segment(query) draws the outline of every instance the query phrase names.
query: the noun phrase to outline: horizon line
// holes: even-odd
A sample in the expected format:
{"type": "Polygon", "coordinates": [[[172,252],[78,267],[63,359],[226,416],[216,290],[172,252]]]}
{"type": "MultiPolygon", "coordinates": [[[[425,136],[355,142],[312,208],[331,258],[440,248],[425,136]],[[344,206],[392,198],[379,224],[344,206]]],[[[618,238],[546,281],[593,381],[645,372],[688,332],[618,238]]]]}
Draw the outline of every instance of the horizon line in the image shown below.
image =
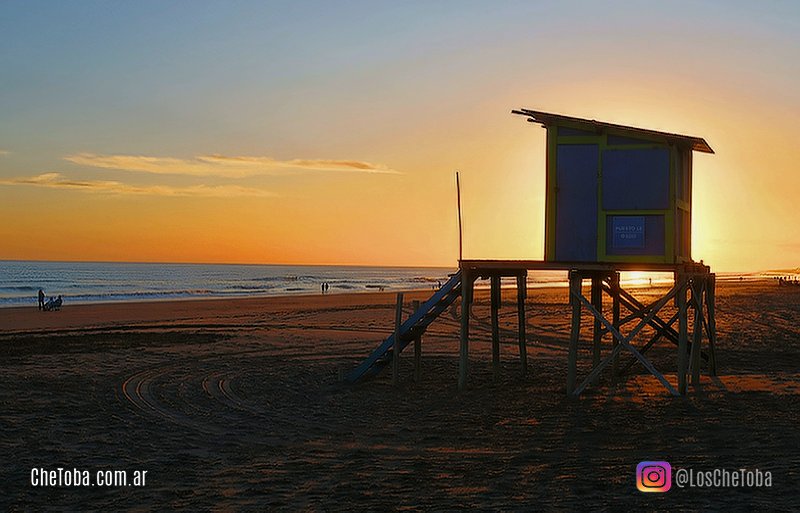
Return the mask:
{"type": "Polygon", "coordinates": [[[0,258],[0,263],[7,262],[25,262],[48,263],[80,263],[103,264],[145,264],[168,265],[225,265],[248,266],[295,266],[318,267],[363,267],[386,268],[436,268],[447,269],[452,268],[457,269],[458,265],[453,266],[437,265],[396,265],[362,264],[308,263],[255,263],[251,262],[247,263],[237,262],[200,262],[178,261],[138,261],[116,260],[60,260],[0,258]]]}
{"type": "MultiPolygon", "coordinates": [[[[457,262],[454,266],[438,265],[406,265],[339,263],[258,263],[250,262],[246,263],[240,262],[198,262],[176,261],[138,261],[116,260],[63,260],[29,259],[0,258],[0,262],[70,263],[105,264],[143,264],[166,265],[225,265],[248,266],[293,266],[316,267],[357,267],[380,268],[425,268],[448,269],[458,269],[457,262]]],[[[761,269],[749,271],[742,270],[724,271],[718,272],[746,274],[761,273],[800,272],[800,266],[792,268],[776,269],[761,269]]],[[[644,271],[648,272],[658,272],[656,271],[644,271]]]]}

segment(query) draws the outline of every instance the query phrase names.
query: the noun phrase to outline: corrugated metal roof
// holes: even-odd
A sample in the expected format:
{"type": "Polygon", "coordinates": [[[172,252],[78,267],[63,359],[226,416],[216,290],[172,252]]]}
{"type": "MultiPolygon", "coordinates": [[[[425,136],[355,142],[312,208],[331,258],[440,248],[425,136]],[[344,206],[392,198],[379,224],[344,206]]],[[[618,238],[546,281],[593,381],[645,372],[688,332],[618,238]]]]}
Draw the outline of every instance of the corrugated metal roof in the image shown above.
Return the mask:
{"type": "Polygon", "coordinates": [[[592,120],[526,109],[518,109],[511,112],[528,117],[528,121],[542,124],[544,127],[563,121],[591,126],[593,130],[597,131],[606,128],[621,132],[645,135],[657,137],[672,141],[677,141],[689,144],[694,151],[713,154],[713,150],[703,138],[658,131],[592,120]]]}

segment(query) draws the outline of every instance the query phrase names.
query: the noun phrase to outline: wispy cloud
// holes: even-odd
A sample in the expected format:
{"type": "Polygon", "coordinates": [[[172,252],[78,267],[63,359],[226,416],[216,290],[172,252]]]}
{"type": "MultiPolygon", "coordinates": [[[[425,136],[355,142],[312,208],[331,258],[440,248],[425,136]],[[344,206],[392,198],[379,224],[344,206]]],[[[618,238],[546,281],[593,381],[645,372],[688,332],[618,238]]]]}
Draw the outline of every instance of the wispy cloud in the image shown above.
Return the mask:
{"type": "Polygon", "coordinates": [[[270,157],[230,156],[215,154],[197,156],[191,159],[134,155],[106,155],[90,153],[79,153],[63,157],[66,161],[85,166],[159,174],[202,176],[214,176],[232,178],[238,178],[261,175],[273,175],[295,170],[368,173],[375,174],[401,174],[385,165],[356,160],[304,159],[278,160],[270,157]]]}
{"type": "Polygon", "coordinates": [[[265,190],[234,185],[221,185],[217,186],[201,185],[178,187],[160,185],[146,186],[131,185],[116,181],[82,180],[71,180],[58,173],[46,173],[35,176],[6,179],[0,179],[0,185],[19,186],[30,186],[76,190],[86,192],[114,194],[184,197],[216,197],[220,198],[241,197],[272,197],[276,194],[265,190]]]}

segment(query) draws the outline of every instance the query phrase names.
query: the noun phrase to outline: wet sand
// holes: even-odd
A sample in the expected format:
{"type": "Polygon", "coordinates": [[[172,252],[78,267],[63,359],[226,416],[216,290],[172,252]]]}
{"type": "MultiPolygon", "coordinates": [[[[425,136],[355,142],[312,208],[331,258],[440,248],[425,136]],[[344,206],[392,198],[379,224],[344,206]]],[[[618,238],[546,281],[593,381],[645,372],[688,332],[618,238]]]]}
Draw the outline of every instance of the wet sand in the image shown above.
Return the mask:
{"type": "MultiPolygon", "coordinates": [[[[611,387],[607,376],[575,401],[564,396],[569,315],[566,289],[530,289],[527,303],[529,375],[520,378],[513,291],[509,291],[501,311],[503,368],[500,381],[492,382],[487,294],[479,291],[474,311],[469,387],[457,392],[458,312],[449,310],[430,328],[423,342],[422,380],[413,382],[411,357],[403,353],[400,387],[392,387],[388,370],[373,380],[352,388],[338,383],[337,376],[355,365],[391,331],[395,297],[388,293],[72,306],[45,314],[33,308],[0,309],[0,509],[9,511],[54,510],[349,510],[444,509],[467,508],[510,510],[607,510],[656,509],[797,510],[800,506],[800,429],[800,289],[774,283],[718,282],[718,378],[703,377],[701,389],[684,398],[673,398],[637,365],[624,383],[611,387]],[[635,488],[635,467],[641,460],[667,460],[674,466],[701,470],[750,468],[773,472],[772,489],[673,489],[665,494],[643,494],[635,488]],[[146,486],[117,488],[31,487],[31,468],[148,471],[146,486]]],[[[663,341],[647,354],[674,384],[676,350],[663,341]]],[[[590,362],[589,317],[583,317],[579,372],[585,377],[590,362]]],[[[644,300],[665,290],[644,288],[633,293],[644,300]]],[[[429,292],[408,293],[407,300],[428,298],[429,292]]],[[[636,340],[640,346],[651,333],[647,330],[636,340]]]]}

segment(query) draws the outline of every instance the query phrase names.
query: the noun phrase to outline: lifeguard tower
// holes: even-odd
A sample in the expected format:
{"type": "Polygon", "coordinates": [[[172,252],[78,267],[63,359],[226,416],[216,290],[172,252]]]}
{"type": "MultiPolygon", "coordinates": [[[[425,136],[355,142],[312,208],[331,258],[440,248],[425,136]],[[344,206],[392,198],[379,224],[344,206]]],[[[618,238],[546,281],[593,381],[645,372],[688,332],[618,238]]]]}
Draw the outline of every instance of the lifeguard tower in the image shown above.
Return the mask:
{"type": "Polygon", "coordinates": [[[676,264],[691,261],[691,192],[693,151],[713,153],[706,141],[700,138],[654,131],[522,109],[513,111],[547,128],[547,158],[545,260],[556,262],[623,262],[676,264]]]}
{"type": "Polygon", "coordinates": [[[563,270],[568,272],[572,316],[566,385],[568,395],[578,395],[589,385],[596,382],[603,370],[610,367],[612,381],[638,361],[674,395],[686,394],[688,373],[694,385],[699,384],[701,362],[705,362],[709,374],[716,375],[715,345],[716,341],[714,297],[715,277],[708,266],[691,260],[692,152],[714,153],[705,139],[525,109],[511,111],[546,128],[545,260],[460,260],[458,272],[429,300],[415,310],[373,354],[347,377],[352,383],[374,373],[393,360],[396,374],[401,350],[413,340],[417,349],[420,337],[430,323],[457,298],[461,297],[459,388],[466,386],[468,374],[470,308],[475,280],[490,279],[491,286],[492,357],[495,376],[499,371],[499,318],[501,277],[516,277],[519,353],[523,376],[528,371],[525,304],[528,271],[563,270]],[[671,272],[675,283],[658,301],[645,305],[619,285],[622,271],[671,272]],[[677,345],[677,389],[643,355],[663,337],[677,345]],[[579,384],[577,363],[581,316],[584,310],[593,316],[592,345],[592,368],[579,384]],[[632,340],[648,325],[655,333],[646,343],[635,347],[632,340]],[[672,299],[677,311],[666,320],[658,315],[672,299]],[[603,314],[603,294],[612,298],[611,320],[603,314]],[[611,343],[604,356],[602,338],[611,333],[611,343]],[[583,280],[591,281],[589,299],[583,295],[583,280]],[[633,358],[621,367],[619,360],[624,350],[633,358]],[[708,342],[707,351],[700,350],[705,332],[708,342]],[[688,310],[693,311],[690,340],[688,310]],[[634,327],[624,335],[621,330],[633,323],[634,327]],[[622,307],[628,311],[623,318],[622,307]]]}

